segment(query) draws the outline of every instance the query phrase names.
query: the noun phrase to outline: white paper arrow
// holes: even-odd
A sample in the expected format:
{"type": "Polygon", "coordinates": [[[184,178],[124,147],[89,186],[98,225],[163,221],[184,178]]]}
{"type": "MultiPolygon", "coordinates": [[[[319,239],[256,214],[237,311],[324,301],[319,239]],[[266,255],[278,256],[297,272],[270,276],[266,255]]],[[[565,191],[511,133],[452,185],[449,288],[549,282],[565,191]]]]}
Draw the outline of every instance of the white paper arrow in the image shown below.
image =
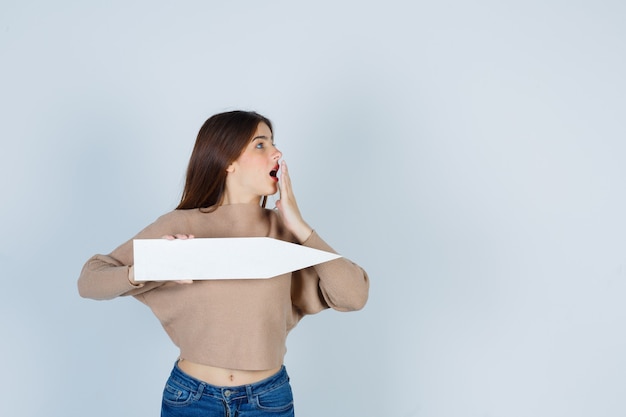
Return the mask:
{"type": "Polygon", "coordinates": [[[195,280],[238,279],[260,279],[272,277],[335,259],[340,258],[340,255],[267,237],[251,237],[249,238],[200,238],[179,240],[155,239],[137,239],[133,240],[134,258],[134,280],[139,281],[157,281],[190,279],[195,280]]]}

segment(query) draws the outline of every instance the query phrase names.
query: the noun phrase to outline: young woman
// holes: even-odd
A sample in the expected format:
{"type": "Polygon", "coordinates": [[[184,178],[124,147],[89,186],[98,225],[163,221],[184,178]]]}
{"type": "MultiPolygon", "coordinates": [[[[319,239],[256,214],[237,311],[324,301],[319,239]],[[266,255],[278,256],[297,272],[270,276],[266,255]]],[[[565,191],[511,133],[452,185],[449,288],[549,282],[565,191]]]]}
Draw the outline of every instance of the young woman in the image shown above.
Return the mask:
{"type": "MultiPolygon", "coordinates": [[[[96,299],[109,299],[119,296],[131,295],[151,308],[172,340],[180,349],[180,355],[165,386],[162,403],[162,416],[293,416],[293,401],[289,380],[283,363],[287,334],[304,315],[317,313],[329,307],[343,312],[361,309],[368,298],[369,280],[363,269],[346,259],[342,258],[268,279],[147,282],[137,283],[134,279],[132,238],[107,255],[94,255],[84,266],[78,282],[80,296],[96,299]]],[[[169,239],[247,237],[271,237],[331,252],[331,248],[302,218],[294,197],[286,163],[279,164],[282,154],[274,145],[271,121],[255,112],[234,111],[211,116],[200,129],[189,163],[184,191],[179,206],[142,230],[134,238],[165,238],[169,239]],[[266,195],[281,193],[275,210],[265,209],[266,195]]]]}

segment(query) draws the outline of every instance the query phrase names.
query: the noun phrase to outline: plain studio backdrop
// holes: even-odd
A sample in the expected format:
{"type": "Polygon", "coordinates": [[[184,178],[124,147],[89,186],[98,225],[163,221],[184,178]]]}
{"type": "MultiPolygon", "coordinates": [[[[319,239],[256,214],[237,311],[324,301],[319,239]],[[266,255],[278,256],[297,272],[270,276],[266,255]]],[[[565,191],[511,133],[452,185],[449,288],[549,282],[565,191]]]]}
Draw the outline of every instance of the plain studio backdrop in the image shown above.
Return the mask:
{"type": "Polygon", "coordinates": [[[365,267],[372,279],[370,300],[364,311],[347,314],[329,311],[305,318],[289,337],[286,363],[292,378],[298,416],[351,417],[569,417],[626,415],[626,332],[626,223],[625,219],[626,3],[618,1],[320,1],[304,3],[289,1],[54,1],[2,0],[0,7],[0,170],[2,234],[0,257],[2,275],[0,415],[7,416],[157,416],[162,389],[177,352],[148,308],[130,297],[101,302],[79,298],[75,284],[83,264],[93,253],[107,253],[179,202],[186,166],[198,129],[210,114],[233,109],[257,110],[274,120],[276,142],[289,166],[303,217],[338,251],[365,267]]]}

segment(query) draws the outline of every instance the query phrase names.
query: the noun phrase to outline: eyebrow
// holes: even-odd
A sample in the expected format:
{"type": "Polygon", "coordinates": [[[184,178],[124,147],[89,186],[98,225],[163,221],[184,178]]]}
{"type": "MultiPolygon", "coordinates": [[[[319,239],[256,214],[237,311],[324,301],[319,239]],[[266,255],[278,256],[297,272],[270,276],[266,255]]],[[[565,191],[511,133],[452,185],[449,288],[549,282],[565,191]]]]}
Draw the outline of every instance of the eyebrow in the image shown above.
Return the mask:
{"type": "Polygon", "coordinates": [[[265,136],[266,135],[259,135],[261,136],[257,136],[252,139],[252,141],[259,139],[264,140],[271,140],[273,143],[273,138],[265,136]]]}

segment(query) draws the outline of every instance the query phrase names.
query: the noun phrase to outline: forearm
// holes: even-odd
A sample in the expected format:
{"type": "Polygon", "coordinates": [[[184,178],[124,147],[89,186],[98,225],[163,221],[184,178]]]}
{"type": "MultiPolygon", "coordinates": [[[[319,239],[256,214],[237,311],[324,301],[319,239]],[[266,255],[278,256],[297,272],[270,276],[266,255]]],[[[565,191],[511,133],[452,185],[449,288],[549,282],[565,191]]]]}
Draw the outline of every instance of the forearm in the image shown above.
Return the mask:
{"type": "Polygon", "coordinates": [[[120,262],[108,255],[95,255],[87,261],[82,270],[78,282],[78,290],[80,295],[85,298],[89,298],[99,300],[106,300],[125,295],[133,295],[147,291],[159,285],[159,283],[147,282],[149,283],[133,283],[133,271],[131,266],[121,264],[120,262]]]}
{"type": "MultiPolygon", "coordinates": [[[[319,285],[325,301],[331,308],[341,311],[352,311],[362,309],[367,302],[369,291],[369,279],[367,273],[358,265],[345,258],[341,258],[313,266],[320,280],[319,285]]],[[[336,253],[316,232],[312,232],[307,240],[302,244],[309,247],[326,251],[336,253]]]]}
{"type": "Polygon", "coordinates": [[[114,298],[133,288],[129,280],[129,266],[123,265],[113,259],[109,256],[101,255],[95,255],[85,263],[78,280],[78,290],[80,295],[85,298],[89,298],[101,300],[114,298]]]}

